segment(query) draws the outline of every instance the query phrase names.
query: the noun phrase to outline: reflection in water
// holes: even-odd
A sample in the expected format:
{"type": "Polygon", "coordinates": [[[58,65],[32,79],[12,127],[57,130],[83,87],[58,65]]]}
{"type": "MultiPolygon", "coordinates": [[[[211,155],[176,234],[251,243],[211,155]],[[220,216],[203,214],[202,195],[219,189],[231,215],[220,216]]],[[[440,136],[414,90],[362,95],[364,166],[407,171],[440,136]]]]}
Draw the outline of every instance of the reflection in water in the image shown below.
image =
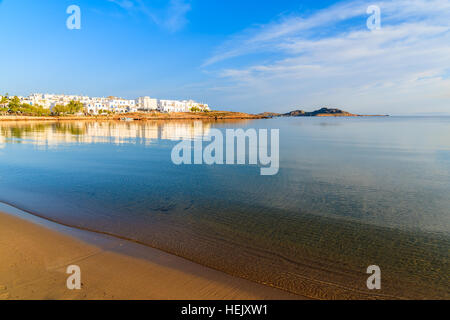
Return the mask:
{"type": "Polygon", "coordinates": [[[145,145],[150,145],[153,140],[192,140],[201,138],[208,135],[211,124],[207,122],[199,121],[156,121],[136,122],[130,123],[117,121],[111,122],[57,122],[47,123],[25,122],[0,122],[0,145],[5,145],[7,138],[10,142],[21,143],[29,143],[34,145],[52,147],[68,143],[111,143],[115,144],[134,143],[138,142],[145,145]]]}
{"type": "Polygon", "coordinates": [[[379,265],[382,271],[382,291],[375,294],[420,298],[449,298],[450,204],[450,119],[392,118],[320,119],[279,119],[233,122],[166,121],[132,122],[0,122],[0,200],[72,226],[105,232],[140,242],[241,277],[279,287],[315,298],[365,297],[375,293],[366,291],[367,267],[372,264],[379,265]],[[280,170],[277,176],[261,176],[258,166],[198,165],[175,166],[171,161],[171,150],[180,138],[193,140],[209,134],[211,128],[223,129],[250,128],[280,129],[280,170]]]}

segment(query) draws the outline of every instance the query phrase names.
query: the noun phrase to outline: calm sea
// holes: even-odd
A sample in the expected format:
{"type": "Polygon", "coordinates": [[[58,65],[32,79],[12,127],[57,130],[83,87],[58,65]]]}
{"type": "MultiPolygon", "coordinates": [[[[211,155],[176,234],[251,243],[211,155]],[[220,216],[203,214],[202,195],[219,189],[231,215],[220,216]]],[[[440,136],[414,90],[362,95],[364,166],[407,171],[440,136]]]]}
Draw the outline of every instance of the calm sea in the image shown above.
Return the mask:
{"type": "Polygon", "coordinates": [[[365,118],[287,118],[226,122],[173,121],[121,122],[0,122],[0,201],[71,226],[108,233],[152,246],[234,275],[316,298],[358,298],[372,296],[410,298],[450,298],[449,276],[450,226],[450,117],[369,117],[365,118]],[[235,128],[280,129],[280,170],[276,176],[261,176],[258,165],[173,165],[170,152],[181,138],[194,140],[208,134],[213,127],[222,130],[235,128]],[[382,291],[368,291],[366,268],[376,264],[382,269],[382,291]]]}

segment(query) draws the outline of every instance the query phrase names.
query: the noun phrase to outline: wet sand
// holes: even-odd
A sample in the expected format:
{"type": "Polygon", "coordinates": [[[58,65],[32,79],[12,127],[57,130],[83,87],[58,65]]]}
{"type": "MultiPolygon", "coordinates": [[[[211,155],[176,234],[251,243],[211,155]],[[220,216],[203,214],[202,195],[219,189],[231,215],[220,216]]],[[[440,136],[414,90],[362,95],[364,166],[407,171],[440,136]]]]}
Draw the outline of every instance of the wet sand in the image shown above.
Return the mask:
{"type": "Polygon", "coordinates": [[[303,297],[280,290],[228,275],[161,251],[119,239],[55,225],[35,217],[27,217],[13,208],[13,214],[0,212],[0,300],[15,299],[157,299],[165,300],[196,299],[300,299],[303,297]],[[82,290],[68,290],[65,282],[69,276],[66,272],[68,265],[78,265],[81,269],[82,290]]]}

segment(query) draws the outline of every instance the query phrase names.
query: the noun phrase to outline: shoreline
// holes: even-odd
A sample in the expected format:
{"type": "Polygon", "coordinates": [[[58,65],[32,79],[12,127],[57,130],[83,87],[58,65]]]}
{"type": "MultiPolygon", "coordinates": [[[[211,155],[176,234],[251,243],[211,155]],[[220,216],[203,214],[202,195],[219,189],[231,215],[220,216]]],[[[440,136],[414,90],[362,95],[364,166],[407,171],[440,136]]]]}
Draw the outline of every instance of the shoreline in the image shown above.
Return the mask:
{"type": "Polygon", "coordinates": [[[52,121],[54,122],[65,121],[141,121],[160,121],[185,120],[199,120],[206,121],[229,120],[254,120],[263,119],[286,118],[353,118],[376,117],[389,117],[389,115],[360,115],[346,114],[342,115],[328,114],[320,114],[312,116],[297,116],[271,115],[271,113],[253,114],[249,114],[237,112],[209,112],[207,113],[161,113],[157,114],[145,113],[116,114],[112,116],[0,116],[0,122],[27,121],[52,121]]]}
{"type": "Polygon", "coordinates": [[[76,299],[99,300],[107,299],[166,300],[255,300],[308,299],[301,296],[226,274],[154,248],[110,236],[65,226],[34,215],[1,202],[0,207],[0,257],[0,300],[34,299],[76,299]],[[66,288],[66,281],[68,276],[65,272],[67,267],[72,264],[79,265],[81,269],[82,289],[71,291],[66,288]]]}
{"type": "Polygon", "coordinates": [[[241,120],[264,119],[268,119],[269,117],[261,115],[256,115],[237,112],[233,112],[213,111],[214,112],[202,113],[139,113],[117,114],[106,116],[16,116],[12,115],[6,116],[0,116],[0,122],[17,121],[123,121],[120,119],[128,119],[133,121],[162,120],[205,120],[209,121],[222,120],[241,120]]]}

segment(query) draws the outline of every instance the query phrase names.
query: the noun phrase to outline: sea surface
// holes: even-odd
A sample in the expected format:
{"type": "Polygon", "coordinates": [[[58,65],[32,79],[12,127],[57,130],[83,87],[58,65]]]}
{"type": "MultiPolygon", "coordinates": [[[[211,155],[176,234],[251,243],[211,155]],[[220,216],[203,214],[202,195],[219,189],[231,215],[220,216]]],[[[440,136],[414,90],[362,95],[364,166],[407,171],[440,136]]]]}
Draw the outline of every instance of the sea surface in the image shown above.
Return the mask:
{"type": "Polygon", "coordinates": [[[320,118],[315,117],[233,121],[61,122],[0,122],[0,200],[24,210],[70,226],[106,233],[148,245],[230,274],[314,298],[450,298],[450,117],[388,117],[320,118]],[[175,165],[170,158],[172,150],[181,140],[194,141],[209,135],[212,129],[280,129],[279,172],[273,176],[261,176],[261,165],[175,165]],[[382,290],[368,290],[366,270],[372,264],[381,268],[382,290]]]}

